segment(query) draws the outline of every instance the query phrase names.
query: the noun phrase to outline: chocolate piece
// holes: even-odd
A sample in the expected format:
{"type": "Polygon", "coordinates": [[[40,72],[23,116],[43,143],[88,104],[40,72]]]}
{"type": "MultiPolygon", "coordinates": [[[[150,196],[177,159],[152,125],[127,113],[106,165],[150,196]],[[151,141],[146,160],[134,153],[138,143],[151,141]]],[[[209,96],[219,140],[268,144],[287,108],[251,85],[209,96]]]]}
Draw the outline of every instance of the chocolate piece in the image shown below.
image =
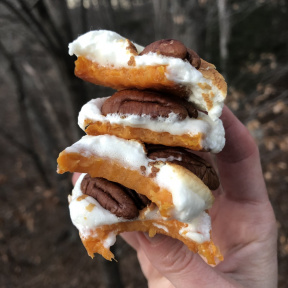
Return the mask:
{"type": "Polygon", "coordinates": [[[139,214],[139,210],[141,210],[152,202],[144,195],[140,195],[135,191],[125,187],[117,183],[109,181],[103,178],[96,177],[92,178],[89,174],[86,174],[81,183],[81,189],[82,193],[90,196],[96,199],[103,208],[109,211],[118,217],[122,217],[126,219],[131,219],[136,218],[139,214]]]}
{"type": "Polygon", "coordinates": [[[163,39],[154,42],[145,47],[143,51],[138,55],[143,55],[147,54],[150,52],[159,54],[165,56],[170,57],[179,58],[183,60],[188,60],[189,63],[197,69],[199,69],[201,65],[201,59],[197,53],[193,50],[189,48],[185,48],[187,47],[181,42],[177,40],[171,39],[163,39]]]}
{"type": "Polygon", "coordinates": [[[150,144],[146,145],[148,158],[153,160],[157,160],[161,158],[167,159],[167,162],[174,163],[182,166],[189,170],[193,173],[199,178],[203,181],[203,183],[209,187],[209,189],[214,190],[218,188],[220,184],[217,174],[213,167],[206,161],[200,157],[194,154],[189,150],[184,148],[176,147],[168,147],[160,145],[154,145],[150,144]]]}
{"type": "Polygon", "coordinates": [[[132,90],[125,90],[119,91],[114,94],[103,103],[101,110],[102,114],[106,116],[106,115],[112,113],[123,114],[146,115],[150,115],[152,119],[160,116],[167,118],[171,112],[178,114],[179,120],[183,120],[187,117],[197,118],[198,113],[192,103],[184,99],[180,99],[174,96],[161,94],[156,92],[131,89],[132,90]]]}

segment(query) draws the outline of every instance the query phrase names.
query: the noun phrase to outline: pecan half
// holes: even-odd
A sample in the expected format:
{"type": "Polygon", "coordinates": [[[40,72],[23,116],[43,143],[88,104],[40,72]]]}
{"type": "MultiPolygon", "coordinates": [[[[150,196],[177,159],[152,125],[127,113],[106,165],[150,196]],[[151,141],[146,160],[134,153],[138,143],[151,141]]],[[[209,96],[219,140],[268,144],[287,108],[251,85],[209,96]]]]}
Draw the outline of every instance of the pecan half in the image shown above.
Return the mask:
{"type": "Polygon", "coordinates": [[[136,218],[139,214],[139,210],[141,210],[151,203],[151,202],[146,196],[138,194],[136,191],[132,190],[121,185],[103,178],[96,177],[92,178],[89,174],[86,174],[81,183],[81,189],[82,193],[90,196],[96,199],[103,208],[109,211],[118,217],[122,217],[126,219],[131,219],[136,218]]]}
{"type": "Polygon", "coordinates": [[[118,91],[105,101],[101,109],[102,114],[106,116],[107,114],[112,113],[124,114],[145,115],[149,115],[153,118],[162,117],[169,117],[169,114],[173,112],[178,115],[179,120],[183,120],[187,117],[197,118],[198,114],[196,109],[191,102],[186,101],[188,100],[178,98],[173,96],[145,90],[128,89],[126,90],[118,91]]]}
{"type": "Polygon", "coordinates": [[[190,63],[193,66],[197,69],[199,69],[201,65],[201,59],[199,55],[193,50],[189,48],[187,48],[187,54],[186,58],[190,63]]]}
{"type": "Polygon", "coordinates": [[[145,47],[143,51],[139,54],[140,56],[146,54],[150,52],[159,54],[164,56],[178,58],[183,59],[181,60],[186,60],[193,66],[197,69],[199,69],[201,65],[201,59],[197,53],[193,50],[189,48],[185,48],[187,47],[181,42],[177,40],[171,39],[163,39],[154,42],[145,47]]]}
{"type": "Polygon", "coordinates": [[[185,59],[187,53],[187,49],[183,43],[177,40],[171,39],[163,39],[154,42],[145,47],[143,51],[138,55],[142,55],[147,54],[150,52],[156,53],[162,55],[170,57],[185,59]]]}
{"type": "Polygon", "coordinates": [[[176,147],[169,147],[158,145],[154,145],[150,144],[146,145],[147,151],[147,156],[151,159],[156,161],[160,158],[167,159],[167,162],[174,163],[182,166],[189,170],[202,180],[204,184],[212,190],[214,190],[218,188],[220,184],[217,174],[213,167],[206,161],[200,157],[194,154],[189,150],[184,148],[176,147]]]}

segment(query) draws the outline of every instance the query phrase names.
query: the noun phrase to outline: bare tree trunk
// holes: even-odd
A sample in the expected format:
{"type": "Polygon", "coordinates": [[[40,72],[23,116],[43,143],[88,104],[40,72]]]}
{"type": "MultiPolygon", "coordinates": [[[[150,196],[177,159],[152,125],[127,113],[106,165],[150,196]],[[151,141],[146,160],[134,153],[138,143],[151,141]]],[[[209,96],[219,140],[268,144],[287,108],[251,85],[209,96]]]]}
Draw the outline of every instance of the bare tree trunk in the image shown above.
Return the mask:
{"type": "Polygon", "coordinates": [[[81,5],[80,10],[81,15],[82,33],[83,33],[87,32],[88,26],[87,11],[87,7],[86,9],[84,1],[86,0],[81,0],[81,4],[79,5],[81,5]]]}
{"type": "MultiPolygon", "coordinates": [[[[37,40],[41,39],[44,44],[47,51],[52,57],[56,66],[58,67],[61,78],[65,85],[69,90],[70,96],[70,100],[72,104],[74,117],[77,117],[80,108],[89,100],[83,81],[76,79],[73,73],[74,67],[72,58],[68,55],[67,50],[67,45],[69,44],[64,41],[58,42],[57,39],[63,39],[65,38],[57,29],[54,24],[50,16],[48,11],[43,11],[48,9],[46,5],[36,5],[35,11],[45,16],[45,20],[42,24],[39,19],[34,15],[35,13],[25,0],[18,0],[25,13],[27,19],[30,24],[36,32],[37,40]]],[[[63,11],[64,17],[67,20],[65,16],[67,12],[65,8],[63,11]]],[[[6,0],[2,0],[6,5],[6,0]]],[[[17,11],[14,6],[14,11],[17,11]]],[[[22,18],[19,20],[23,21],[22,18]]],[[[68,32],[71,34],[71,31],[68,32]]]]}
{"type": "MultiPolygon", "coordinates": [[[[72,41],[74,37],[73,36],[71,21],[70,21],[68,9],[66,2],[67,1],[58,1],[59,9],[61,13],[61,20],[60,30],[65,32],[66,39],[68,39],[67,43],[68,42],[72,41]]],[[[54,2],[53,4],[55,5],[54,2]]]]}
{"type": "Polygon", "coordinates": [[[187,28],[185,33],[187,38],[187,46],[191,47],[193,49],[198,53],[201,55],[201,51],[203,51],[205,46],[204,41],[205,37],[206,27],[204,19],[205,19],[204,14],[204,10],[200,7],[199,2],[198,0],[190,0],[192,1],[187,1],[186,4],[187,5],[185,9],[187,14],[186,18],[186,22],[185,24],[187,28]]]}
{"type": "Polygon", "coordinates": [[[183,42],[189,48],[193,49],[201,55],[201,53],[205,48],[205,37],[206,27],[204,17],[205,13],[204,9],[200,6],[198,0],[183,0],[181,1],[173,1],[171,4],[172,17],[174,22],[173,37],[183,42]]]}
{"type": "MultiPolygon", "coordinates": [[[[48,122],[49,120],[49,126],[53,127],[53,137],[55,137],[54,141],[50,144],[58,150],[62,149],[65,147],[76,138],[75,130],[77,130],[70,126],[67,130],[65,127],[62,127],[58,118],[56,112],[51,104],[50,98],[44,97],[43,96],[39,102],[41,102],[41,106],[39,105],[40,110],[42,115],[49,115],[48,122]]],[[[23,64],[24,69],[27,73],[34,81],[36,87],[39,92],[39,94],[44,95],[45,91],[45,88],[41,78],[41,75],[37,75],[37,73],[33,67],[29,63],[25,62],[23,64]]],[[[36,102],[37,98],[33,101],[36,102]]]]}
{"type": "Polygon", "coordinates": [[[216,26],[218,22],[217,14],[218,10],[217,8],[217,4],[215,0],[208,0],[205,5],[205,20],[203,19],[205,22],[206,31],[205,36],[205,54],[201,54],[204,59],[207,59],[207,61],[212,61],[212,53],[211,44],[212,46],[214,42],[215,44],[214,36],[215,32],[214,31],[216,26]]]}
{"type": "Polygon", "coordinates": [[[118,27],[116,27],[114,19],[115,19],[114,15],[114,11],[111,2],[111,0],[99,0],[99,11],[102,16],[103,22],[102,20],[102,25],[107,27],[109,29],[114,30],[118,27]]]}
{"type": "Polygon", "coordinates": [[[44,184],[47,188],[51,188],[52,185],[46,171],[45,166],[41,159],[35,150],[32,127],[28,114],[27,104],[23,80],[20,72],[15,62],[14,58],[8,51],[0,41],[0,51],[6,58],[10,65],[10,69],[11,75],[14,81],[18,98],[18,112],[20,116],[21,126],[24,131],[25,138],[24,143],[21,143],[14,138],[14,135],[10,135],[5,131],[1,131],[1,134],[10,142],[17,147],[23,152],[29,154],[33,161],[37,171],[44,184]]]}
{"type": "Polygon", "coordinates": [[[230,21],[228,7],[227,0],[217,0],[218,9],[219,27],[219,33],[220,37],[219,44],[220,51],[221,65],[222,72],[224,76],[225,77],[227,73],[227,63],[229,54],[228,48],[228,44],[230,37],[230,21]]]}
{"type": "Polygon", "coordinates": [[[158,39],[170,37],[168,36],[171,31],[171,26],[170,24],[172,20],[171,19],[171,15],[169,14],[170,0],[161,1],[157,0],[153,0],[154,16],[154,27],[155,39],[158,40],[158,39]]]}

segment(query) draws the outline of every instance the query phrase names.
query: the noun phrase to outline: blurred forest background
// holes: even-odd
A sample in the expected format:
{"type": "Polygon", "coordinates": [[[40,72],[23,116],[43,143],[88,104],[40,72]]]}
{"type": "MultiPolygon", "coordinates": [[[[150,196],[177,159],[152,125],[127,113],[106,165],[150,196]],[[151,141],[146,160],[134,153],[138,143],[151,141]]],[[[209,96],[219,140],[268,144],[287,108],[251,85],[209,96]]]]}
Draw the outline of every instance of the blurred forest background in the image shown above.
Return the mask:
{"type": "Polygon", "coordinates": [[[76,230],[72,225],[68,213],[67,196],[71,190],[70,175],[56,175],[56,160],[58,153],[78,139],[81,133],[77,125],[77,115],[80,107],[90,99],[110,95],[111,90],[85,83],[73,76],[75,58],[68,56],[68,43],[84,32],[96,29],[108,29],[113,30],[143,46],[162,38],[176,38],[195,50],[203,58],[215,64],[227,79],[229,90],[226,103],[249,129],[257,141],[262,157],[263,171],[278,222],[279,232],[279,288],[288,287],[287,273],[288,269],[288,175],[287,171],[288,141],[288,0],[82,0],[0,0],[0,122],[0,188],[0,287],[146,287],[147,283],[142,275],[133,250],[119,238],[115,250],[118,263],[107,263],[99,257],[92,261],[82,246],[76,230]]]}

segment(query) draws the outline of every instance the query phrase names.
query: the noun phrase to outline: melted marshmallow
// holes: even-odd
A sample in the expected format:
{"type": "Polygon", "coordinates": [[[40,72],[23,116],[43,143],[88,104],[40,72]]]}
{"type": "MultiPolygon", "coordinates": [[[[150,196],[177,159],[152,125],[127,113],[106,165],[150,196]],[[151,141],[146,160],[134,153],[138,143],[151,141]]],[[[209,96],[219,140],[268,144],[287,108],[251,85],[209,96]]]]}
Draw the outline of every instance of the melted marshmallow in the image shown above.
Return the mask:
{"type": "Polygon", "coordinates": [[[204,113],[200,112],[197,119],[187,117],[186,119],[179,121],[178,116],[174,113],[170,113],[169,118],[160,117],[153,119],[148,115],[125,115],[125,117],[122,115],[114,113],[106,116],[102,115],[101,108],[103,104],[108,97],[103,98],[93,99],[83,106],[78,117],[78,124],[85,132],[85,120],[89,120],[94,122],[98,121],[103,123],[108,122],[112,124],[148,129],[157,132],[168,132],[173,135],[180,135],[184,134],[195,135],[200,133],[204,136],[201,145],[205,150],[210,150],[214,153],[220,152],[223,148],[225,144],[225,133],[222,122],[220,119],[213,121],[204,113]]]}
{"type": "MultiPolygon", "coordinates": [[[[97,30],[95,31],[91,31],[79,37],[71,43],[69,45],[69,54],[84,57],[103,66],[118,68],[124,67],[127,68],[132,68],[128,64],[130,57],[134,57],[136,65],[136,67],[147,66],[165,65],[167,67],[166,72],[167,79],[186,87],[191,92],[188,99],[196,105],[198,109],[207,111],[212,120],[218,119],[221,115],[226,95],[215,86],[210,79],[206,79],[201,72],[191,65],[188,62],[178,58],[168,57],[154,53],[150,53],[140,56],[135,56],[129,49],[129,40],[114,32],[105,30],[97,30]],[[203,94],[209,94],[213,104],[212,109],[208,109],[208,106],[206,102],[203,98],[203,94]]],[[[134,43],[139,54],[144,48],[143,47],[134,43]]]]}
{"type": "MultiPolygon", "coordinates": [[[[204,210],[211,208],[213,199],[207,186],[203,184],[201,180],[196,175],[194,180],[192,175],[180,174],[178,170],[170,163],[160,163],[157,167],[159,170],[154,178],[150,178],[160,187],[166,188],[172,195],[174,207],[170,213],[174,218],[182,222],[190,221],[193,218],[197,217],[204,210]]],[[[115,136],[107,135],[91,136],[87,135],[82,137],[79,141],[75,143],[71,146],[65,149],[65,153],[78,153],[86,157],[93,156],[110,159],[121,163],[126,168],[137,171],[142,174],[145,173],[147,178],[151,172],[151,165],[148,164],[152,161],[146,155],[145,148],[141,143],[135,140],[127,140],[119,138],[115,136]],[[146,169],[144,173],[143,170],[144,166],[146,169]]]]}
{"type": "MultiPolygon", "coordinates": [[[[202,193],[203,185],[195,185],[195,183],[191,178],[190,173],[187,178],[186,175],[178,171],[174,166],[167,163],[166,165],[156,166],[160,169],[156,176],[156,181],[159,186],[165,188],[172,193],[174,208],[171,214],[177,219],[181,221],[189,221],[196,217],[203,211],[203,207],[207,206],[207,205],[210,200],[210,193],[202,193]]],[[[197,176],[194,177],[198,180],[197,176]]]]}
{"type": "Polygon", "coordinates": [[[112,159],[117,161],[121,163],[126,167],[135,170],[137,170],[141,165],[147,167],[149,174],[152,169],[148,169],[148,163],[149,160],[146,155],[143,144],[136,140],[125,140],[112,135],[105,135],[93,136],[85,135],[78,141],[71,146],[66,148],[65,151],[68,153],[78,153],[86,157],[89,157],[94,155],[99,157],[112,159]]]}
{"type": "MultiPolygon", "coordinates": [[[[94,198],[83,194],[81,190],[81,183],[85,175],[86,174],[82,174],[77,181],[70,197],[69,203],[70,214],[72,222],[77,228],[81,234],[82,237],[88,237],[91,235],[95,236],[95,229],[104,225],[109,225],[117,223],[131,221],[124,218],[118,217],[102,207],[94,198]],[[94,207],[91,209],[87,209],[87,207],[94,207]]],[[[189,225],[185,228],[182,228],[179,232],[181,235],[198,243],[202,243],[210,240],[210,235],[211,225],[210,216],[205,212],[201,212],[198,216],[187,223],[189,225]]],[[[157,208],[151,210],[147,209],[144,220],[165,220],[160,214],[157,208]]],[[[114,244],[116,239],[115,233],[111,232],[105,240],[104,245],[107,249],[114,244]]],[[[154,222],[154,226],[168,232],[167,228],[163,225],[154,222]]],[[[132,221],[142,220],[143,219],[136,218],[132,221]]]]}

